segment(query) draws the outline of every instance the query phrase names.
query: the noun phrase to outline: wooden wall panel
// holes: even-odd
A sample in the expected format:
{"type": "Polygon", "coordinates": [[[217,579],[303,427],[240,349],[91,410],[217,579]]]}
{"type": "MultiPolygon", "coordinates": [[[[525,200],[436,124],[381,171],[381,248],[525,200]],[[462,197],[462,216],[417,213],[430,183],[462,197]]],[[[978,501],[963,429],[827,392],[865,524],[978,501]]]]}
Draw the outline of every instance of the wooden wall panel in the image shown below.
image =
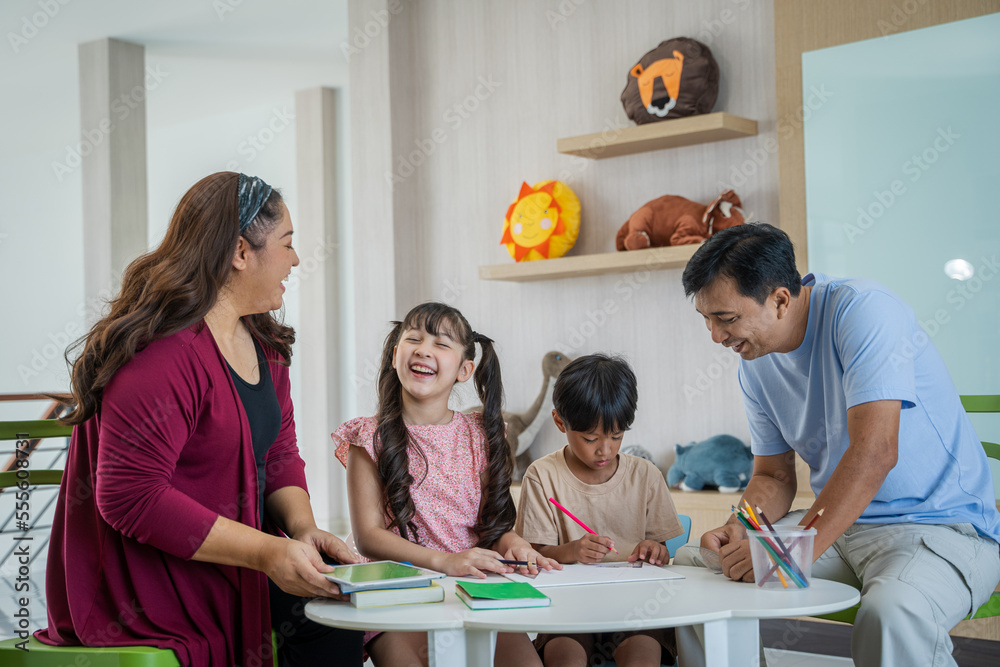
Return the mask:
{"type": "MultiPolygon", "coordinates": [[[[357,246],[356,263],[382,267],[393,256],[395,317],[423,299],[440,299],[458,306],[476,329],[498,340],[509,409],[525,409],[541,387],[540,358],[552,348],[575,356],[597,351],[622,353],[634,364],[639,378],[639,414],[626,442],[645,446],[663,468],[673,461],[673,446],[723,432],[748,437],[736,376],[736,355],[712,343],[691,303],[682,294],[679,269],[518,284],[479,281],[478,266],[512,261],[499,243],[504,213],[523,182],[559,178],[574,188],[582,203],[582,231],[572,255],[613,251],[615,231],[637,207],[662,194],[680,194],[705,203],[731,184],[760,220],[777,218],[777,166],[774,158],[775,126],[771,4],[717,0],[697,3],[565,3],[549,6],[528,0],[507,2],[404,2],[387,27],[391,42],[387,77],[391,77],[391,123],[377,100],[353,97],[370,91],[371,81],[357,82],[352,68],[353,151],[366,151],[369,138],[383,151],[385,133],[391,132],[394,251],[368,234],[357,246]],[[618,99],[631,66],[663,39],[687,35],[709,44],[723,72],[717,109],[758,120],[761,133],[756,137],[596,161],[556,153],[556,138],[630,126],[618,99]]],[[[371,290],[358,288],[358,376],[377,364],[378,343],[386,331],[385,302],[370,303],[371,290]]],[[[384,224],[358,214],[361,199],[385,188],[365,181],[384,174],[354,173],[355,229],[384,224]]],[[[553,424],[546,424],[535,444],[539,455],[564,444],[553,424]]],[[[358,404],[374,410],[374,384],[359,388],[358,404]]],[[[456,391],[456,405],[477,403],[471,386],[456,391]]]]}

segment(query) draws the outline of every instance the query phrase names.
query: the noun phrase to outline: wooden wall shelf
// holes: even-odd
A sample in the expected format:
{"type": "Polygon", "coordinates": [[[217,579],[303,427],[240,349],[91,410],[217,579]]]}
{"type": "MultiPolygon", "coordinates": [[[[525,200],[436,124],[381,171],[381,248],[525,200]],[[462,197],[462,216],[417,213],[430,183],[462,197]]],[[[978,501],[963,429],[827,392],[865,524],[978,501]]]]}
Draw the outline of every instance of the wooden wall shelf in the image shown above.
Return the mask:
{"type": "Polygon", "coordinates": [[[557,139],[557,152],[592,159],[602,159],[644,152],[757,135],[757,122],[724,112],[707,114],[651,123],[624,129],[557,139]]]}
{"type": "Polygon", "coordinates": [[[685,267],[700,244],[654,248],[637,251],[630,251],[574,256],[551,259],[483,266],[479,268],[479,279],[519,282],[578,277],[648,270],[659,270],[685,267]]]}

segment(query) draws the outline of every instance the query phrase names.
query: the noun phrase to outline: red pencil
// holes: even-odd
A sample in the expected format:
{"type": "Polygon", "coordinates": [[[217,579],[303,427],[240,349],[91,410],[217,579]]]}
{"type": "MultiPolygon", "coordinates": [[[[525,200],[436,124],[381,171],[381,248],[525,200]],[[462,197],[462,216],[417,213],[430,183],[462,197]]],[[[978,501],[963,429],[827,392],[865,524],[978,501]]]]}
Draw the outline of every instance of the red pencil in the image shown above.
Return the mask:
{"type": "MultiPolygon", "coordinates": [[[[597,535],[598,533],[592,529],[575,516],[567,509],[551,497],[547,499],[554,504],[558,508],[562,511],[570,518],[582,527],[586,531],[591,534],[597,535]]],[[[611,549],[614,553],[620,555],[618,551],[612,546],[611,549]]]]}
{"type": "Polygon", "coordinates": [[[825,508],[821,508],[809,523],[805,527],[806,530],[812,528],[817,520],[821,517],[823,513],[825,508]]]}

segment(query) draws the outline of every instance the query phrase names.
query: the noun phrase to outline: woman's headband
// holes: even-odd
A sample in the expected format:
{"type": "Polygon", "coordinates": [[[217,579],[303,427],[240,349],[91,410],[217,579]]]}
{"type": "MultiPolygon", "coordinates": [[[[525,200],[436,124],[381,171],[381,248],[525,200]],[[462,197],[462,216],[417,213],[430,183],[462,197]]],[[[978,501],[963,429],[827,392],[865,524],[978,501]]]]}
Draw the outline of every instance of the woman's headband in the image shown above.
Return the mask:
{"type": "Polygon", "coordinates": [[[262,207],[269,197],[272,191],[272,187],[258,177],[250,177],[240,172],[238,187],[239,231],[242,236],[255,218],[256,218],[262,207]]]}

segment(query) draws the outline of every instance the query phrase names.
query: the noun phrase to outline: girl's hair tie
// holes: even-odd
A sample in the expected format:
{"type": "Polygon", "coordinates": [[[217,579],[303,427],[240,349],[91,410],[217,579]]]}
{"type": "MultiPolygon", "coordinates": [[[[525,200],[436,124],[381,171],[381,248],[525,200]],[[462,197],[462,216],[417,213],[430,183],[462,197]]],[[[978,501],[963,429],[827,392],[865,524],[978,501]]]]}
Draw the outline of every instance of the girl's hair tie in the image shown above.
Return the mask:
{"type": "Polygon", "coordinates": [[[481,344],[488,343],[492,343],[493,340],[477,332],[473,331],[472,334],[472,340],[474,344],[477,343],[481,344]]]}

